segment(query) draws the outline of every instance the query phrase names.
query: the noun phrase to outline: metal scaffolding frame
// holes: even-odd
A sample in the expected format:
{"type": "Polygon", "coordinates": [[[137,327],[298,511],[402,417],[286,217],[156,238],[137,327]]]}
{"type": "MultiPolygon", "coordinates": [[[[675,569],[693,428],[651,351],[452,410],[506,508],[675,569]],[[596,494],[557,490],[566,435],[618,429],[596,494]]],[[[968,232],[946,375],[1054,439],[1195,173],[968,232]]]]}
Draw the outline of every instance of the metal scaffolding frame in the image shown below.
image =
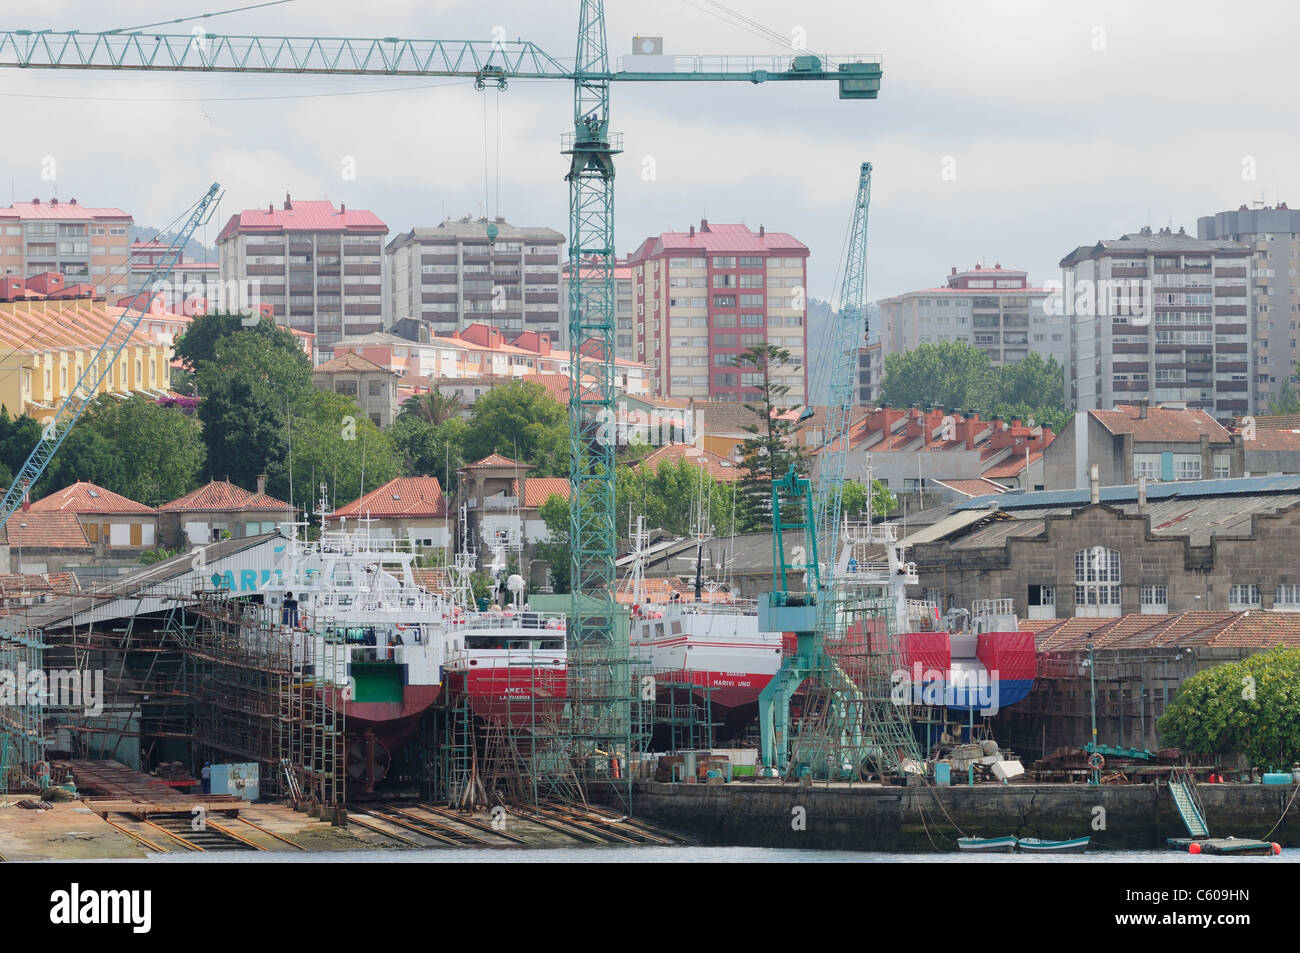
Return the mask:
{"type": "Polygon", "coordinates": [[[9,792],[37,789],[41,765],[46,761],[45,698],[40,689],[39,673],[45,672],[45,651],[48,647],[39,631],[6,619],[0,629],[0,804],[6,803],[9,792]],[[30,691],[33,673],[37,673],[36,691],[30,691]]]}

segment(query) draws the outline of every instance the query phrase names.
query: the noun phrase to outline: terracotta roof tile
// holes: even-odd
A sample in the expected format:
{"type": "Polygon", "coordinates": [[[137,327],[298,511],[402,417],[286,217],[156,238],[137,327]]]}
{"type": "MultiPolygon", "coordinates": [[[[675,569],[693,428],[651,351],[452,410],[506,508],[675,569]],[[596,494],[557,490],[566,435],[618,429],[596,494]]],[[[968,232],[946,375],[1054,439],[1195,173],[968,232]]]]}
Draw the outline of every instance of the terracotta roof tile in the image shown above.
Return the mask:
{"type": "Polygon", "coordinates": [[[636,466],[645,468],[650,472],[657,472],[659,465],[664,462],[675,464],[681,461],[703,468],[713,479],[719,482],[731,483],[740,479],[742,475],[738,467],[722,456],[690,445],[678,443],[666,445],[656,450],[641,460],[636,466]]]}
{"type": "Polygon", "coordinates": [[[399,477],[334,511],[332,517],[411,517],[444,517],[447,513],[445,500],[438,478],[430,476],[416,477],[399,477]]]}
{"type": "Polygon", "coordinates": [[[228,511],[261,510],[293,510],[290,504],[273,498],[265,494],[252,493],[227,481],[213,481],[202,487],[159,507],[159,512],[228,511]]]}
{"type": "MultiPolygon", "coordinates": [[[[559,496],[567,501],[570,497],[570,486],[567,478],[555,477],[533,477],[524,479],[524,497],[520,504],[524,508],[536,508],[541,506],[552,496],[559,496]]],[[[513,481],[512,486],[512,494],[519,497],[519,481],[513,481]]]]}
{"type": "Polygon", "coordinates": [[[1232,437],[1225,428],[1202,410],[1180,410],[1157,407],[1149,407],[1146,419],[1140,419],[1140,410],[1137,406],[1117,405],[1112,411],[1090,410],[1090,414],[1114,435],[1132,433],[1134,441],[1149,442],[1198,442],[1202,433],[1208,435],[1211,444],[1229,444],[1232,437]]]}
{"type": "Polygon", "coordinates": [[[318,365],[314,368],[314,372],[333,373],[342,372],[393,373],[387,369],[352,351],[345,351],[339,356],[318,365]]]}
{"type": "Polygon", "coordinates": [[[54,549],[92,552],[92,548],[75,513],[56,511],[41,511],[29,510],[24,513],[15,513],[5,525],[8,541],[15,555],[18,547],[30,551],[54,549]]]}
{"type": "Polygon", "coordinates": [[[972,497],[1003,493],[1007,491],[1006,487],[987,479],[933,479],[932,482],[951,489],[967,497],[972,497]]]}
{"type": "MultiPolygon", "coordinates": [[[[1004,479],[1016,477],[1026,468],[1026,460],[1024,455],[1020,453],[1013,453],[1009,458],[983,472],[982,476],[989,479],[995,479],[1000,478],[1004,479]]],[[[1041,452],[1030,452],[1028,463],[1032,465],[1044,456],[1041,452]]]]}
{"type": "Polygon", "coordinates": [[[474,463],[467,464],[465,468],[486,467],[520,467],[526,470],[528,466],[509,459],[498,453],[493,453],[474,463]]]}
{"type": "Polygon", "coordinates": [[[61,490],[56,491],[32,503],[29,511],[60,511],[78,514],[96,514],[129,513],[151,515],[155,513],[154,509],[89,482],[80,481],[61,490]]]}

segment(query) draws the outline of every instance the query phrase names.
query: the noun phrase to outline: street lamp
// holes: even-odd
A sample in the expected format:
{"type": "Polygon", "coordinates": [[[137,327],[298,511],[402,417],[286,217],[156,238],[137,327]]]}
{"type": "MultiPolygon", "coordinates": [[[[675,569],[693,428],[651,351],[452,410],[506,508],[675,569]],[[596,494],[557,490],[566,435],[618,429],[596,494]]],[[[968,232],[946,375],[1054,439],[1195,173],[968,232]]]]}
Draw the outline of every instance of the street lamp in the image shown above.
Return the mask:
{"type": "Polygon", "coordinates": [[[1089,671],[1090,683],[1091,735],[1091,742],[1088,747],[1089,755],[1089,763],[1092,769],[1089,784],[1100,785],[1100,772],[1096,708],[1095,681],[1095,666],[1094,645],[1090,637],[1087,644],[1088,658],[1083,664],[1089,671]]]}

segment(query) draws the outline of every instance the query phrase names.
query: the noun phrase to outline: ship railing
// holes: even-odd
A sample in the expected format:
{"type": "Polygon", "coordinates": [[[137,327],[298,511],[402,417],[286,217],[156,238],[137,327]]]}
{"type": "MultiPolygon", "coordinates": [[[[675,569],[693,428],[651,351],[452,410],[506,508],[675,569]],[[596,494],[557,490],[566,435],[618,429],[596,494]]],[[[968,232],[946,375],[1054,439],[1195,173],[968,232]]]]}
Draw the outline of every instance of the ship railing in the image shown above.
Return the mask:
{"type": "Polygon", "coordinates": [[[567,616],[563,613],[524,611],[514,612],[504,611],[500,612],[476,613],[456,618],[452,621],[456,631],[470,634],[482,631],[519,630],[551,630],[561,632],[567,630],[567,616]]]}

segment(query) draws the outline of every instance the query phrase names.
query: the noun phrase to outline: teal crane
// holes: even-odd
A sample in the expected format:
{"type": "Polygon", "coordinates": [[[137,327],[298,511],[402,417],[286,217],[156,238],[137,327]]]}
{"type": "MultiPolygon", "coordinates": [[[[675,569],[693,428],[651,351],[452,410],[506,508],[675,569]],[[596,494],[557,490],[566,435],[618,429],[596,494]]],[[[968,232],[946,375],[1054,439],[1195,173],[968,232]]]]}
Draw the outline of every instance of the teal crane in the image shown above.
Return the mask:
{"type": "Polygon", "coordinates": [[[812,541],[808,592],[792,595],[785,566],[778,566],[774,577],[780,587],[771,594],[759,628],[795,633],[796,652],[786,655],[780,669],[761,693],[759,703],[762,768],[769,774],[777,773],[789,759],[789,710],[792,697],[812,672],[821,672],[838,681],[838,710],[857,712],[865,703],[860,692],[825,648],[825,640],[838,623],[836,590],[839,525],[858,350],[866,335],[865,312],[867,229],[872,163],[861,163],[837,308],[832,324],[826,395],[827,419],[821,454],[820,475],[815,495],[808,481],[791,474],[774,486],[774,549],[780,562],[786,549],[782,535],[792,529],[805,532],[812,541]],[[791,502],[801,501],[806,517],[802,523],[788,523],[776,516],[780,511],[779,495],[785,497],[787,510],[791,502]],[[817,573],[818,554],[826,561],[827,572],[817,573]]]}
{"type": "Polygon", "coordinates": [[[147,297],[142,305],[137,299],[118,316],[107,337],[43,430],[41,437],[12,481],[0,504],[0,528],[21,505],[28,488],[35,485],[71,429],[90,403],[97,397],[101,386],[116,365],[119,356],[151,307],[160,286],[168,277],[196,229],[207,221],[215,206],[220,186],[215,182],[194,207],[185,224],[157,262],[146,280],[147,297]]]}
{"type": "MultiPolygon", "coordinates": [[[[581,0],[575,60],[569,65],[525,40],[437,40],[221,35],[208,33],[0,31],[0,68],[412,77],[455,77],[472,79],[476,87],[506,89],[512,80],[562,80],[574,83],[573,129],[562,137],[562,152],[569,158],[569,333],[571,365],[570,413],[571,583],[573,597],[568,642],[580,655],[585,645],[610,645],[614,629],[615,504],[614,385],[614,200],[615,158],[621,150],[621,136],[610,129],[610,94],[613,83],[742,82],[759,85],[775,82],[835,82],[841,99],[877,99],[882,73],[879,55],[833,57],[797,51],[791,56],[677,56],[645,61],[635,57],[610,69],[603,0],[581,0]]],[[[607,739],[593,737],[592,747],[602,748],[607,739]]]]}

